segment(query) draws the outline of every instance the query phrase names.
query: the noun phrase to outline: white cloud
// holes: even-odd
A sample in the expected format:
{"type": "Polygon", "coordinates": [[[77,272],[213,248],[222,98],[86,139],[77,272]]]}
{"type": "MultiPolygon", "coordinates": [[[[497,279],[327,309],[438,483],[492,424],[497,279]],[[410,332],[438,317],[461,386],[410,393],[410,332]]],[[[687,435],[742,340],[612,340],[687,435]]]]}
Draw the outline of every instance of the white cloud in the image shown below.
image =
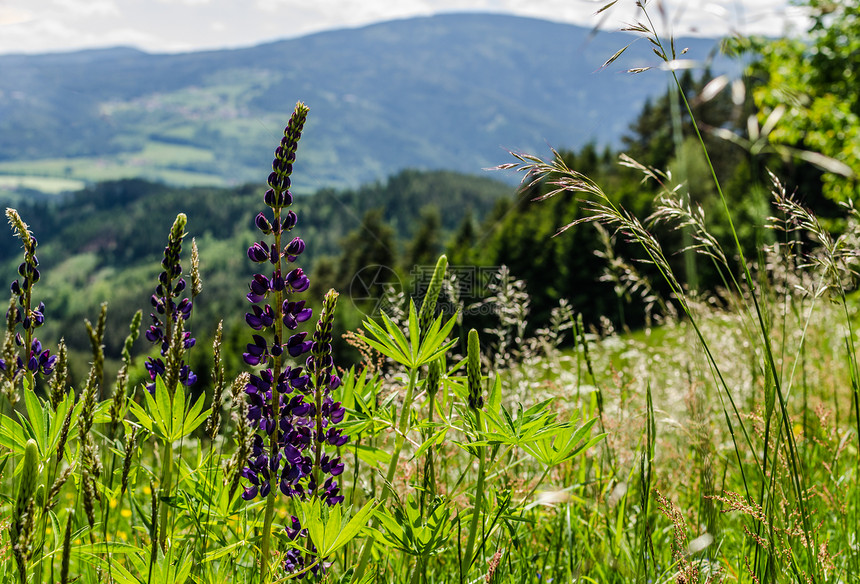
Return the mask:
{"type": "MultiPolygon", "coordinates": [[[[598,16],[594,14],[607,0],[411,0],[179,0],[0,0],[0,52],[34,52],[107,46],[111,43],[130,44],[155,52],[247,46],[286,37],[296,37],[324,30],[360,26],[386,20],[450,12],[483,12],[506,13],[615,30],[639,18],[634,0],[620,0],[609,10],[598,16]]],[[[666,0],[666,28],[660,28],[661,34],[719,36],[735,32],[779,35],[795,22],[795,31],[804,29],[802,12],[788,7],[789,0],[666,0]]],[[[660,2],[653,0],[648,4],[657,23],[662,21],[657,10],[660,2]]]]}
{"type": "Polygon", "coordinates": [[[53,3],[57,6],[68,11],[77,16],[114,16],[120,14],[120,10],[113,0],[53,0],[53,3]]]}
{"type": "Polygon", "coordinates": [[[28,11],[14,6],[3,7],[5,6],[0,6],[0,26],[3,26],[19,24],[27,21],[33,18],[33,14],[28,11]]]}
{"type": "Polygon", "coordinates": [[[202,6],[210,3],[212,0],[158,0],[156,1],[162,4],[179,4],[189,6],[202,6]]]}
{"type": "Polygon", "coordinates": [[[190,45],[162,38],[150,32],[127,27],[115,28],[105,31],[92,31],[58,18],[38,18],[11,26],[4,27],[0,36],[0,53],[29,53],[67,50],[71,47],[78,48],[88,48],[121,46],[157,47],[170,51],[190,50],[190,45]]]}

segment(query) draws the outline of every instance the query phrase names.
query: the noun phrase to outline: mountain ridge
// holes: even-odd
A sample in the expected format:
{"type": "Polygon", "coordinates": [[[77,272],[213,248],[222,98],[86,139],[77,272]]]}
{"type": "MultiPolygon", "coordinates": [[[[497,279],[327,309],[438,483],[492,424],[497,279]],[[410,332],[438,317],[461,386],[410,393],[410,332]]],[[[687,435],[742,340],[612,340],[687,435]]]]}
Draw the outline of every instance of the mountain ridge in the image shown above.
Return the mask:
{"type": "MultiPolygon", "coordinates": [[[[311,106],[306,143],[297,166],[305,188],[348,187],[383,178],[403,168],[443,168],[472,173],[507,161],[506,149],[544,153],[551,147],[576,148],[588,142],[615,144],[646,98],[665,91],[666,80],[658,75],[622,76],[622,69],[652,63],[654,56],[629,49],[620,63],[601,71],[602,62],[631,40],[627,33],[597,33],[572,25],[501,14],[457,13],[404,19],[274,41],[246,48],[182,53],[149,53],[128,47],[35,55],[0,55],[0,176],[26,175],[87,181],[139,177],[177,184],[235,184],[264,178],[271,149],[297,99],[311,106]]],[[[678,39],[677,43],[691,48],[689,56],[704,60],[716,44],[712,39],[678,39]]],[[[714,70],[726,69],[729,62],[719,57],[714,70]]]]}

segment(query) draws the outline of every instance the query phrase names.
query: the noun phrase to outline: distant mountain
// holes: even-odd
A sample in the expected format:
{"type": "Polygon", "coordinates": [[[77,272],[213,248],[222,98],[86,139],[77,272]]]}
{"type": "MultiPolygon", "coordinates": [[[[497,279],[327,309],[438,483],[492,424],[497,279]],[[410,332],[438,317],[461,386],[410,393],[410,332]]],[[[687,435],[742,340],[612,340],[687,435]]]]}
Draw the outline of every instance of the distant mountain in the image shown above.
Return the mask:
{"type": "MultiPolygon", "coordinates": [[[[472,173],[509,160],[506,149],[545,153],[548,145],[574,148],[592,140],[600,144],[615,144],[647,97],[663,92],[669,80],[659,71],[634,76],[622,73],[628,67],[656,64],[647,42],[636,43],[621,59],[623,65],[599,70],[605,60],[633,38],[622,33],[598,33],[570,25],[504,15],[452,14],[382,23],[362,28],[327,32],[250,48],[171,55],[149,54],[127,48],[27,56],[0,56],[0,184],[55,191],[78,182],[140,176],[175,184],[230,184],[265,180],[269,158],[296,100],[305,101],[312,109],[297,164],[297,189],[309,191],[322,186],[352,187],[406,168],[443,168],[472,173]]],[[[684,58],[705,62],[716,48],[714,39],[678,39],[675,46],[690,48],[684,58]]],[[[713,69],[726,70],[728,62],[719,58],[713,69]]]]}

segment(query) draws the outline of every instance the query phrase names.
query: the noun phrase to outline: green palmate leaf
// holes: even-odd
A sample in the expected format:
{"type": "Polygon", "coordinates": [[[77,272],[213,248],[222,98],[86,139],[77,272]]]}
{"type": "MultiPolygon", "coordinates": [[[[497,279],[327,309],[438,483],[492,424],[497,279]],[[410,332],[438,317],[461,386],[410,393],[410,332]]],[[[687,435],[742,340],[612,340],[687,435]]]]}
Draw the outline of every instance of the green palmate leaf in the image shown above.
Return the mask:
{"type": "Polygon", "coordinates": [[[144,394],[150,397],[146,401],[151,405],[150,410],[155,421],[161,429],[165,437],[170,435],[172,411],[171,399],[162,377],[160,375],[156,377],[154,395],[150,395],[148,391],[144,394]]]}
{"type": "MultiPolygon", "coordinates": [[[[170,423],[168,430],[171,440],[175,440],[181,437],[181,432],[185,416],[186,397],[184,387],[178,386],[175,391],[172,399],[172,403],[170,411],[170,423]]],[[[156,391],[159,391],[158,386],[156,391]]]]}
{"type": "Polygon", "coordinates": [[[497,410],[488,408],[483,417],[487,428],[482,434],[483,441],[489,444],[506,444],[518,446],[553,435],[565,425],[555,422],[555,414],[547,410],[552,398],[538,403],[523,412],[522,404],[517,404],[516,418],[500,403],[497,410]]]}
{"type": "Polygon", "coordinates": [[[112,541],[110,542],[98,542],[81,544],[72,548],[73,553],[82,553],[98,555],[103,554],[131,554],[143,552],[143,549],[132,544],[112,541]]]}
{"type": "Polygon", "coordinates": [[[20,423],[5,415],[0,420],[0,444],[12,451],[22,452],[28,439],[32,438],[28,424],[27,429],[20,423]]]}
{"type": "Polygon", "coordinates": [[[60,436],[66,417],[72,409],[68,432],[67,441],[76,433],[76,421],[79,413],[83,406],[82,403],[75,404],[75,399],[74,392],[69,391],[63,398],[58,405],[56,410],[53,414],[48,435],[47,449],[44,451],[53,453],[59,444],[60,436]]]}
{"type": "Polygon", "coordinates": [[[343,514],[341,504],[331,507],[324,505],[318,498],[297,503],[301,524],[308,530],[308,534],[315,547],[320,558],[325,558],[336,552],[356,537],[365,526],[379,504],[374,500],[370,501],[351,517],[343,514]]]}
{"type": "Polygon", "coordinates": [[[32,428],[33,436],[40,448],[44,451],[47,441],[47,428],[48,424],[47,415],[44,411],[43,404],[34,391],[29,391],[25,384],[24,398],[28,419],[32,428]]]}
{"type": "MultiPolygon", "coordinates": [[[[169,435],[169,416],[170,410],[168,409],[166,413],[162,411],[159,402],[155,397],[145,390],[143,394],[147,406],[146,410],[132,406],[132,412],[137,416],[140,423],[155,435],[162,439],[166,439],[169,435]]],[[[158,391],[156,388],[156,396],[158,391]]]]}
{"type": "Polygon", "coordinates": [[[488,395],[486,407],[486,411],[498,411],[501,407],[501,376],[496,375],[493,381],[493,384],[488,395]]]}
{"type": "Polygon", "coordinates": [[[373,321],[364,321],[363,326],[374,338],[365,338],[365,341],[373,348],[385,356],[401,364],[408,366],[411,361],[410,356],[399,347],[393,338],[389,337],[388,333],[373,321]]]}
{"type": "Polygon", "coordinates": [[[235,551],[248,546],[251,545],[249,542],[242,540],[230,544],[224,547],[208,552],[204,557],[204,561],[208,562],[216,560],[235,551]]]}
{"type": "Polygon", "coordinates": [[[113,561],[109,561],[101,557],[87,553],[83,553],[79,555],[86,561],[94,566],[101,568],[105,573],[110,569],[112,580],[119,584],[140,584],[147,581],[145,577],[141,580],[135,576],[125,567],[121,563],[113,561]]]}
{"type": "Polygon", "coordinates": [[[432,323],[418,351],[418,356],[419,366],[427,363],[447,353],[456,343],[456,339],[446,342],[445,341],[456,323],[456,315],[452,317],[442,326],[442,315],[439,315],[432,323]]]}
{"type": "Polygon", "coordinates": [[[355,409],[355,396],[362,397],[366,395],[370,396],[374,395],[378,392],[380,381],[378,373],[368,378],[365,369],[359,372],[353,367],[343,376],[341,385],[334,392],[333,397],[336,401],[340,401],[344,408],[351,410],[355,409]]]}
{"type": "Polygon", "coordinates": [[[411,369],[419,367],[444,354],[456,344],[456,340],[444,342],[456,323],[456,316],[451,317],[443,327],[441,315],[432,323],[424,340],[420,338],[414,303],[410,303],[409,342],[404,334],[391,320],[387,315],[382,314],[384,329],[373,321],[364,321],[363,325],[374,338],[365,338],[369,345],[385,356],[411,369]]]}
{"type": "Polygon", "coordinates": [[[393,512],[381,507],[376,512],[376,517],[382,530],[377,532],[376,537],[381,542],[413,556],[426,558],[439,551],[447,542],[453,527],[450,521],[450,512],[444,500],[436,499],[424,512],[414,495],[410,494],[405,505],[396,507],[393,512]]]}
{"type": "Polygon", "coordinates": [[[438,430],[423,442],[416,451],[413,457],[417,459],[422,456],[427,449],[434,445],[441,445],[449,429],[447,426],[438,430]]]}
{"type": "Polygon", "coordinates": [[[557,465],[584,452],[592,446],[598,443],[604,438],[606,434],[600,434],[590,439],[586,439],[597,419],[593,418],[578,428],[574,428],[573,425],[561,425],[554,430],[551,436],[546,436],[523,443],[521,447],[536,459],[548,467],[557,465]]]}
{"type": "Polygon", "coordinates": [[[175,439],[178,439],[189,435],[195,430],[209,417],[212,408],[203,409],[204,401],[201,395],[194,403],[187,414],[181,427],[180,435],[175,439]]]}
{"type": "Polygon", "coordinates": [[[389,336],[404,355],[411,359],[412,355],[411,349],[408,341],[402,330],[393,322],[387,314],[383,313],[382,314],[383,323],[389,336]]]}
{"type": "MultiPolygon", "coordinates": [[[[159,435],[159,428],[149,413],[142,407],[132,400],[131,400],[129,404],[131,413],[134,415],[140,425],[152,434],[159,435]]],[[[155,403],[151,403],[151,397],[146,400],[151,412],[155,403]]],[[[144,391],[144,395],[148,396],[148,392],[144,391]]]]}
{"type": "Polygon", "coordinates": [[[377,448],[359,444],[355,446],[350,447],[350,451],[357,453],[358,456],[361,461],[373,467],[381,467],[388,463],[390,459],[390,455],[387,451],[377,448]]]}

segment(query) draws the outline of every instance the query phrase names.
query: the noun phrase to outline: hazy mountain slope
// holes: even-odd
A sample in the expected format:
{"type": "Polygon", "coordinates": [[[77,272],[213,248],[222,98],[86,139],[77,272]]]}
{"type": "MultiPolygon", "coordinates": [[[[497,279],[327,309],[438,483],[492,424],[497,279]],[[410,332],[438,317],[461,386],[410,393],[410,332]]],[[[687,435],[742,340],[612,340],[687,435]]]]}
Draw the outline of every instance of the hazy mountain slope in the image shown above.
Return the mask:
{"type": "MultiPolygon", "coordinates": [[[[545,152],[548,145],[573,148],[590,140],[613,144],[637,113],[646,96],[664,91],[668,79],[658,71],[630,77],[617,69],[598,71],[601,64],[632,37],[619,33],[591,36],[586,28],[504,15],[456,14],[389,22],[361,28],[335,31],[244,49],[157,56],[125,48],[48,55],[0,57],[0,175],[36,175],[89,181],[139,175],[178,184],[236,183],[264,178],[270,153],[296,100],[304,100],[312,109],[302,150],[299,188],[351,186],[383,177],[404,167],[445,168],[473,173],[508,160],[504,148],[545,152]]],[[[625,67],[654,63],[647,42],[636,43],[623,57],[625,67]]],[[[706,59],[714,40],[678,40],[690,59],[706,59]]]]}

